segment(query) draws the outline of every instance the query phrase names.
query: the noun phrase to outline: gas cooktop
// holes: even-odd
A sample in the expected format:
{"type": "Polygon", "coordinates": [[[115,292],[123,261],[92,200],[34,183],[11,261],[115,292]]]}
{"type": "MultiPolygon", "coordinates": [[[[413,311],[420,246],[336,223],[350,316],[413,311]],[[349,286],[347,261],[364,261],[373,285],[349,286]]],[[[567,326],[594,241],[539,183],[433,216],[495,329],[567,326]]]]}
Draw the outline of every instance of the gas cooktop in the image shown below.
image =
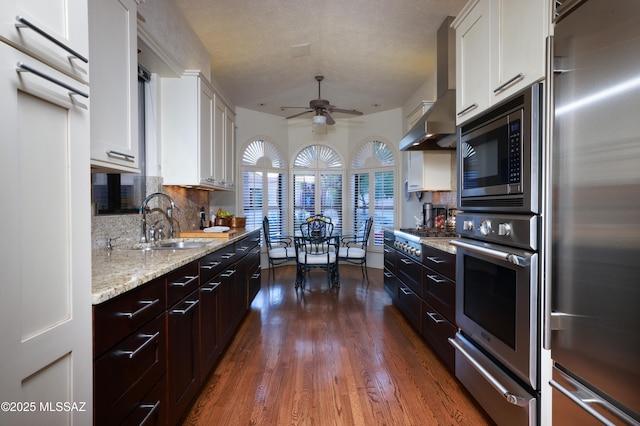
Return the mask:
{"type": "Polygon", "coordinates": [[[401,228],[398,230],[404,233],[422,238],[456,238],[459,236],[454,229],[434,228],[401,228]]]}

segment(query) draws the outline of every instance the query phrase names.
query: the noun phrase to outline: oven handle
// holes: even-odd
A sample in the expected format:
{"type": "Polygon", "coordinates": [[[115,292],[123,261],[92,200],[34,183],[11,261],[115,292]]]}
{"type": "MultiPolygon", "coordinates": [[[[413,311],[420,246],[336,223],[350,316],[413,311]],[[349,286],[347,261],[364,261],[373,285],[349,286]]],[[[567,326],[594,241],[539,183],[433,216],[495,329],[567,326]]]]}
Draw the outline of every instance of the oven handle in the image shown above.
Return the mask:
{"type": "Polygon", "coordinates": [[[464,356],[479,373],[505,398],[508,403],[519,406],[525,407],[529,404],[526,398],[511,392],[505,387],[493,376],[470,354],[453,338],[449,338],[448,341],[460,354],[464,356]]]}
{"type": "Polygon", "coordinates": [[[530,265],[530,259],[511,253],[505,252],[499,250],[483,247],[478,246],[473,244],[466,243],[459,240],[454,240],[449,243],[455,246],[470,250],[471,251],[476,253],[483,254],[496,259],[506,261],[518,266],[525,267],[530,265]]]}

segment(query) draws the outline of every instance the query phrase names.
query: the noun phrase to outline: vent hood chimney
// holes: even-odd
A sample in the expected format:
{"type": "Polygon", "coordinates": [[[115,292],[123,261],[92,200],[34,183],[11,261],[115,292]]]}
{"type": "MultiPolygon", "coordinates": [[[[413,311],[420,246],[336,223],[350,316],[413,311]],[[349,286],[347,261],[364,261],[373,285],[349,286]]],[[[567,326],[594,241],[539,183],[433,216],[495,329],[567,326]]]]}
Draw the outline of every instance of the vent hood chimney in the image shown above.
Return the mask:
{"type": "Polygon", "coordinates": [[[455,43],[454,30],[450,27],[454,17],[447,17],[441,25],[437,33],[437,55],[436,59],[437,99],[433,106],[424,114],[400,141],[400,150],[424,150],[455,149],[456,141],[455,108],[456,97],[455,90],[455,43]]]}

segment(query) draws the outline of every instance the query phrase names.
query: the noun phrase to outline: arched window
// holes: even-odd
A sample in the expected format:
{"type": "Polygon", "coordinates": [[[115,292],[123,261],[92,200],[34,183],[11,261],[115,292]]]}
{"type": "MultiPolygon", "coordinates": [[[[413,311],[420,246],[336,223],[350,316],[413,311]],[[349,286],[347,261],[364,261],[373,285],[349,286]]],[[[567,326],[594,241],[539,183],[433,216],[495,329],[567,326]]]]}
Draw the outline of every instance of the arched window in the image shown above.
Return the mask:
{"type": "Polygon", "coordinates": [[[293,207],[294,213],[293,217],[294,229],[298,229],[299,225],[308,217],[314,214],[321,214],[331,217],[335,231],[341,231],[343,214],[343,188],[344,162],[338,153],[332,148],[325,145],[311,145],[302,149],[293,160],[293,207]]]}
{"type": "Polygon", "coordinates": [[[351,206],[349,219],[352,229],[359,229],[364,221],[370,216],[374,218],[373,227],[373,246],[383,246],[383,228],[394,228],[395,214],[395,175],[396,169],[394,153],[386,143],[376,140],[363,143],[355,153],[352,159],[350,181],[351,206]]]}
{"type": "Polygon", "coordinates": [[[283,233],[286,229],[286,213],[287,209],[286,194],[286,162],[279,148],[274,143],[261,139],[250,141],[243,151],[241,164],[242,176],[242,192],[243,202],[242,210],[247,222],[247,226],[261,227],[264,215],[270,218],[270,230],[275,233],[283,233]]]}

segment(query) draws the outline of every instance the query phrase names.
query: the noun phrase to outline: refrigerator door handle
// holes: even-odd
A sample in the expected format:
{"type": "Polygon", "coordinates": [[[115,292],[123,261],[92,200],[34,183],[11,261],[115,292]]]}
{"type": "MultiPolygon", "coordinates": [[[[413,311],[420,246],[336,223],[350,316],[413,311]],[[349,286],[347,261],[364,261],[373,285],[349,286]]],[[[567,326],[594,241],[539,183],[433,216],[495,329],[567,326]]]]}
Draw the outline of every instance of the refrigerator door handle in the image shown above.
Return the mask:
{"type": "Polygon", "coordinates": [[[579,407],[593,417],[605,425],[610,426],[615,426],[621,424],[637,424],[637,421],[601,397],[593,392],[558,368],[554,366],[554,375],[558,380],[552,379],[548,383],[559,392],[573,402],[579,407]],[[598,411],[595,407],[601,407],[607,416],[598,411]],[[572,390],[566,388],[569,386],[572,390]]]}

